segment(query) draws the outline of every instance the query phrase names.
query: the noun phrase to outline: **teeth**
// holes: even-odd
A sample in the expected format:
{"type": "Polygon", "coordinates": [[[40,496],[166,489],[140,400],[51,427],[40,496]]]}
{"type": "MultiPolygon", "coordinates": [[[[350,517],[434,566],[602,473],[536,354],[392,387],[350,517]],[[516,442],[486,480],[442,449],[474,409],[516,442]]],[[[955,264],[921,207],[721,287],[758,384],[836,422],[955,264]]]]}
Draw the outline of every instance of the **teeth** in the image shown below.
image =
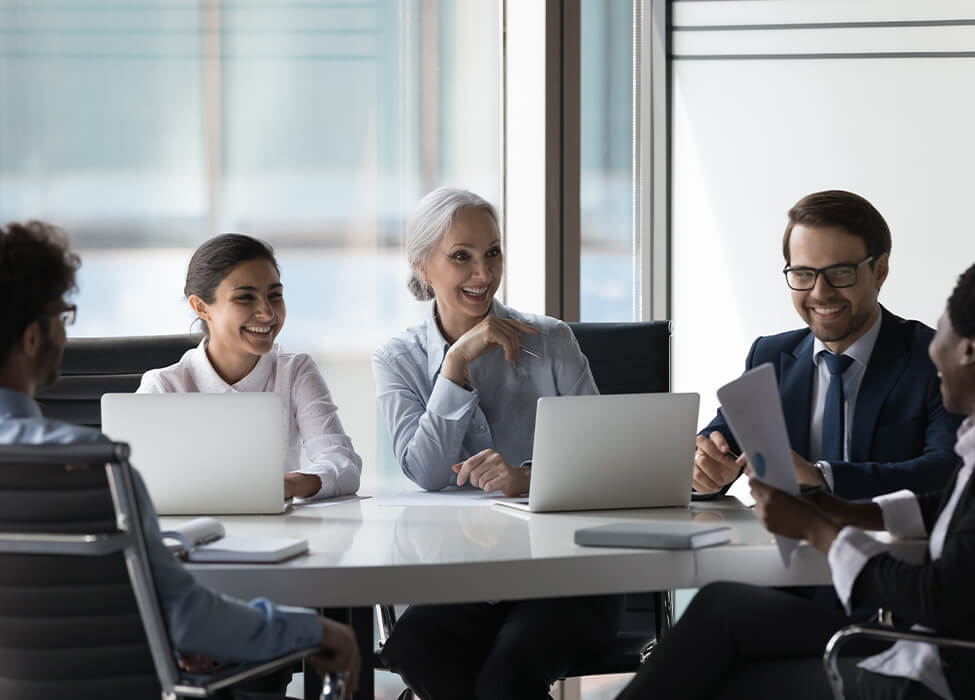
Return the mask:
{"type": "Polygon", "coordinates": [[[271,327],[267,326],[260,326],[262,327],[254,326],[245,327],[245,330],[255,333],[268,333],[271,331],[271,327]]]}
{"type": "Polygon", "coordinates": [[[823,315],[831,315],[840,311],[842,307],[813,307],[813,310],[817,313],[823,315]]]}
{"type": "Polygon", "coordinates": [[[478,288],[470,287],[462,287],[462,290],[466,293],[474,295],[481,295],[487,291],[487,287],[476,287],[478,288]]]}

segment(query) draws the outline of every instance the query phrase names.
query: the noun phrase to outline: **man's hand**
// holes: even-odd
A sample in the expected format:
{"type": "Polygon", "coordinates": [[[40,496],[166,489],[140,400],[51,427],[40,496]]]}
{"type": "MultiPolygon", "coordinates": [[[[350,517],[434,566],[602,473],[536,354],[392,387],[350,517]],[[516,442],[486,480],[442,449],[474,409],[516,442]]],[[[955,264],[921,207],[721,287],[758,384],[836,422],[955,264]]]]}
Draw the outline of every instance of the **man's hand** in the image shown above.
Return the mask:
{"type": "Polygon", "coordinates": [[[792,455],[794,463],[797,481],[800,486],[812,486],[825,485],[826,482],[821,472],[813,464],[806,460],[793,450],[792,455]]]}
{"type": "Polygon", "coordinates": [[[337,672],[345,674],[345,696],[350,697],[357,691],[361,662],[358,646],[355,633],[350,626],[322,617],[321,621],[323,629],[323,635],[321,643],[323,651],[310,657],[309,661],[320,674],[337,672]]]}
{"type": "Polygon", "coordinates": [[[322,482],[320,477],[314,474],[309,474],[298,472],[287,472],[284,477],[284,497],[286,501],[296,497],[301,498],[307,498],[315,495],[322,489],[322,482]]]}
{"type": "Polygon", "coordinates": [[[178,667],[182,670],[191,673],[205,673],[214,670],[218,664],[214,659],[203,655],[192,653],[183,653],[177,660],[178,667]]]}
{"type": "Polygon", "coordinates": [[[499,453],[492,449],[485,449],[463,462],[453,465],[452,469],[457,475],[457,485],[462,486],[468,481],[475,487],[487,493],[499,490],[506,496],[511,497],[523,494],[529,490],[530,478],[526,470],[509,465],[499,453]]]}
{"type": "Polygon", "coordinates": [[[772,533],[798,539],[804,539],[825,554],[841,528],[834,523],[827,515],[811,502],[803,498],[792,495],[768,485],[754,477],[749,468],[749,485],[755,502],[755,509],[763,525],[772,533]]]}
{"type": "Polygon", "coordinates": [[[733,481],[738,475],[745,462],[743,455],[737,458],[732,454],[727,441],[721,431],[713,431],[708,437],[697,435],[696,442],[697,448],[694,459],[692,484],[695,490],[701,493],[714,493],[733,481]]]}

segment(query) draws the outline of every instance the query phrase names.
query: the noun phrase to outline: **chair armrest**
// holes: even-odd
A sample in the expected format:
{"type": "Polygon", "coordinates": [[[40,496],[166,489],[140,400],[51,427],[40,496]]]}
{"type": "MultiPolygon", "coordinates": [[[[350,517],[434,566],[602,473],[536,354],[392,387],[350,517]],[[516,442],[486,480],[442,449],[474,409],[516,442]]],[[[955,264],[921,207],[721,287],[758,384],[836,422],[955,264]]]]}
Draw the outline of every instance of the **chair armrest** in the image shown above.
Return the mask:
{"type": "Polygon", "coordinates": [[[293,652],[271,660],[250,664],[235,664],[208,674],[183,674],[180,683],[173,687],[173,693],[179,697],[196,698],[206,698],[223,689],[248,679],[259,677],[294,664],[296,662],[321,651],[320,645],[293,652]]]}
{"type": "Polygon", "coordinates": [[[942,636],[934,632],[894,629],[886,626],[864,625],[855,624],[846,627],[836,632],[827,643],[823,656],[823,663],[832,692],[835,700],[844,700],[843,682],[837,666],[840,648],[850,640],[858,637],[892,641],[911,641],[928,643],[939,646],[970,649],[975,650],[975,640],[967,640],[942,636]]]}

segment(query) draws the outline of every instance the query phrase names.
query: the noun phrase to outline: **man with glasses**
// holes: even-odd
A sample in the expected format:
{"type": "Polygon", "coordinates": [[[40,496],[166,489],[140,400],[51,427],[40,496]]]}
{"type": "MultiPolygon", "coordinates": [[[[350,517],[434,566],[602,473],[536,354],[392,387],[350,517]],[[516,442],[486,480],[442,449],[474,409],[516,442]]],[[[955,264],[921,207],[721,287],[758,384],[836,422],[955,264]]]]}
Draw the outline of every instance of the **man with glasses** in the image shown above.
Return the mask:
{"type": "MultiPolygon", "coordinates": [[[[64,296],[75,289],[75,273],[81,262],[58,229],[38,221],[0,227],[0,434],[0,444],[62,444],[94,442],[108,439],[95,429],[44,418],[33,396],[38,389],[57,381],[66,339],[65,326],[74,322],[77,307],[64,301],[64,296]]],[[[249,662],[263,661],[318,644],[324,653],[312,659],[319,670],[347,672],[352,691],[357,686],[360,661],[355,635],[351,628],[304,609],[278,606],[262,598],[248,603],[222,595],[199,584],[163,544],[155,512],[141,476],[133,469],[134,489],[143,524],[150,567],[173,646],[183,654],[180,663],[191,670],[207,670],[214,660],[249,662]]],[[[230,690],[232,698],[266,698],[282,696],[289,673],[285,672],[230,690]]]]}
{"type": "MultiPolygon", "coordinates": [[[[923,323],[901,319],[878,304],[878,294],[887,277],[891,239],[887,223],[866,199],[849,192],[834,190],[806,195],[790,209],[783,240],[784,276],[797,312],[808,327],[755,340],[746,360],[746,370],[770,361],[775,367],[799,484],[825,487],[848,499],[867,498],[905,488],[916,492],[943,488],[958,460],[952,449],[961,417],[948,414],[942,405],[937,374],[926,352],[934,331],[923,323]]],[[[741,472],[744,460],[721,411],[698,435],[694,464],[693,488],[701,494],[723,493],[741,472]]]]}

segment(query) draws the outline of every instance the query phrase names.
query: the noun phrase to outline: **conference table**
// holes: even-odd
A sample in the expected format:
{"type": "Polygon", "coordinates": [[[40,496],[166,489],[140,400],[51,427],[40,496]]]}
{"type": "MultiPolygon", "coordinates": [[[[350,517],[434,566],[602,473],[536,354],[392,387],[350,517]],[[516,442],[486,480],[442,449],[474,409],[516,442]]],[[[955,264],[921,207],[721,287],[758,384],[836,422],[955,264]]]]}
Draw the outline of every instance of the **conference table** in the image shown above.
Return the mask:
{"type": "MultiPolygon", "coordinates": [[[[368,666],[374,646],[372,612],[374,604],[443,603],[603,594],[697,588],[714,581],[729,580],[772,586],[830,584],[829,569],[824,555],[802,542],[785,568],[772,536],[763,528],[753,511],[732,497],[675,508],[531,514],[495,504],[479,493],[449,493],[435,494],[401,494],[297,506],[282,515],[252,516],[218,516],[229,535],[299,538],[308,540],[309,552],[280,564],[190,564],[198,580],[216,589],[241,598],[264,596],[281,603],[321,608],[349,608],[368,666]],[[659,521],[725,524],[730,527],[730,543],[696,550],[663,550],[585,547],[574,544],[575,529],[624,521],[659,521]]],[[[924,553],[920,542],[891,542],[895,552],[907,559],[918,560],[924,553]]],[[[371,668],[366,668],[359,697],[372,698],[371,668]]],[[[163,529],[185,521],[188,517],[162,517],[163,529]]]]}

